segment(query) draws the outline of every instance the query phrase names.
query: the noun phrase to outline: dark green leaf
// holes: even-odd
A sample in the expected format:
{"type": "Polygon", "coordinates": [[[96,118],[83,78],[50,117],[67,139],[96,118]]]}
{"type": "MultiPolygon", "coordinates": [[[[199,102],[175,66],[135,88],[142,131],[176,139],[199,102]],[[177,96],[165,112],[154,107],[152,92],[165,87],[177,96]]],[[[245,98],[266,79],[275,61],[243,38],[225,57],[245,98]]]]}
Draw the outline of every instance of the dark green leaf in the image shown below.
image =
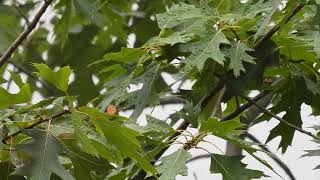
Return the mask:
{"type": "Polygon", "coordinates": [[[262,177],[265,176],[263,172],[256,170],[246,169],[246,165],[241,162],[241,159],[244,157],[238,156],[227,156],[223,155],[213,154],[211,158],[210,172],[213,173],[221,173],[223,177],[223,180],[246,180],[257,179],[262,177]]]}
{"type": "Polygon", "coordinates": [[[139,94],[137,99],[135,103],[135,108],[133,112],[130,117],[130,121],[131,120],[135,122],[143,111],[148,102],[148,98],[150,95],[155,82],[157,77],[159,76],[159,73],[158,72],[160,67],[160,63],[155,63],[148,67],[148,70],[139,78],[142,80],[143,84],[143,86],[141,90],[139,90],[139,94]]]}
{"type": "Polygon", "coordinates": [[[214,32],[208,32],[201,36],[201,40],[197,42],[186,45],[183,46],[186,51],[190,51],[191,53],[192,54],[182,61],[186,64],[187,68],[190,68],[195,67],[200,71],[202,70],[206,60],[210,58],[222,65],[224,64],[225,59],[225,55],[221,52],[220,47],[221,44],[229,44],[229,42],[222,31],[218,31],[214,32]]]}
{"type": "Polygon", "coordinates": [[[142,150],[141,146],[139,142],[136,138],[143,135],[126,127],[116,122],[108,120],[111,118],[103,113],[100,113],[96,110],[88,108],[81,108],[80,111],[85,113],[89,115],[92,119],[97,129],[102,135],[106,137],[109,142],[117,148],[120,152],[136,161],[145,171],[155,174],[158,172],[156,170],[144,156],[143,158],[142,150]]]}
{"type": "Polygon", "coordinates": [[[19,87],[20,91],[16,94],[9,93],[8,91],[1,87],[0,88],[0,108],[5,108],[15,104],[27,103],[31,101],[31,96],[30,87],[28,84],[24,84],[21,79],[19,75],[12,74],[13,79],[17,86],[19,87]]]}
{"type": "Polygon", "coordinates": [[[232,43],[231,48],[229,53],[230,61],[229,67],[233,70],[235,76],[237,77],[239,76],[241,71],[245,72],[245,69],[242,63],[244,61],[250,63],[255,64],[254,58],[247,53],[254,50],[248,47],[243,43],[239,41],[237,42],[232,43]]]}
{"type": "Polygon", "coordinates": [[[239,135],[244,131],[240,129],[244,127],[244,124],[240,123],[240,120],[232,120],[223,122],[219,122],[218,120],[213,118],[209,118],[208,120],[203,122],[201,127],[200,130],[206,132],[211,132],[216,135],[222,136],[235,135],[239,135]]]}

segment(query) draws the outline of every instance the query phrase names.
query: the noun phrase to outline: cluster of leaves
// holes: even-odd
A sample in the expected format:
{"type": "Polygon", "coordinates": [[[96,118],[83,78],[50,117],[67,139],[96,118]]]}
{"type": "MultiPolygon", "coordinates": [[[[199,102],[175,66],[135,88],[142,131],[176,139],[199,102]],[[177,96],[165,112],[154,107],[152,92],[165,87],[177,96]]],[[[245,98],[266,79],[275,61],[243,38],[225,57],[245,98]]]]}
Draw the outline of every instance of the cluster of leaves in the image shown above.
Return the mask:
{"type": "MultiPolygon", "coordinates": [[[[241,104],[245,103],[240,96],[247,96],[252,90],[271,93],[273,97],[269,111],[275,114],[285,112],[283,119],[298,128],[302,128],[301,104],[312,106],[312,115],[320,115],[320,76],[319,72],[320,44],[320,2],[316,0],[290,0],[286,2],[279,0],[249,0],[244,2],[232,0],[209,0],[205,1],[183,0],[159,0],[155,1],[141,0],[94,0],[60,0],[52,4],[54,17],[46,20],[31,34],[21,47],[1,69],[2,75],[12,65],[9,77],[0,79],[1,84],[7,83],[8,88],[0,87],[0,136],[3,140],[0,144],[0,179],[67,179],[97,179],[150,179],[173,180],[178,174],[187,175],[186,161],[192,157],[188,150],[194,147],[208,135],[214,135],[240,147],[273,171],[269,164],[254,154],[258,150],[252,147],[252,143],[243,140],[243,131],[249,125],[239,122],[245,117],[245,112],[240,112],[234,117],[226,121],[219,121],[225,117],[239,110],[241,104]],[[153,107],[161,105],[169,98],[179,101],[183,106],[181,110],[170,115],[171,124],[146,114],[147,125],[141,126],[136,122],[146,107],[153,107]],[[182,119],[188,125],[199,130],[198,134],[169,156],[159,158],[169,145],[174,142],[177,132],[172,127],[182,119]],[[133,109],[132,114],[128,117],[105,113],[106,108],[112,104],[118,111],[133,109]],[[173,89],[172,86],[189,80],[194,82],[191,89],[173,89]],[[35,104],[31,103],[33,92],[39,92],[44,99],[35,104]],[[177,83],[167,84],[162,73],[170,74],[177,83]],[[8,90],[12,82],[20,90],[14,94],[8,90]],[[226,102],[227,108],[221,113],[220,104],[226,102]],[[24,82],[18,73],[24,74],[27,78],[24,82]],[[53,35],[49,32],[48,27],[53,27],[53,35]],[[129,38],[133,48],[126,44],[129,38]],[[140,87],[132,90],[133,85],[140,87]]],[[[39,1],[28,0],[22,4],[9,5],[0,0],[0,53],[3,53],[28,22],[22,21],[21,12],[27,15],[33,12],[39,1]]],[[[241,161],[243,157],[211,154],[210,172],[222,174],[223,179],[232,179],[246,180],[266,176],[262,171],[247,169],[241,161]]],[[[280,148],[284,154],[291,144],[296,130],[281,121],[270,133],[268,141],[281,136],[280,148]]],[[[269,120],[271,114],[263,114],[251,124],[269,120]]],[[[318,156],[320,151],[309,151],[307,155],[318,156]]]]}

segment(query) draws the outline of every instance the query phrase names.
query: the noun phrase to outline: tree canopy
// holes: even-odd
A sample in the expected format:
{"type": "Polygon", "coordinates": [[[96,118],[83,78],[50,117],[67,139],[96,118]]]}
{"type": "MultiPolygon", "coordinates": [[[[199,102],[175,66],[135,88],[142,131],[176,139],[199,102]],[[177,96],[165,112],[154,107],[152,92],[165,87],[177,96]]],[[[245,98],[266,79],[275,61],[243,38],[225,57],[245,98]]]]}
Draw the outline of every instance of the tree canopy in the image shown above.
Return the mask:
{"type": "MultiPolygon", "coordinates": [[[[221,174],[224,180],[243,180],[258,179],[267,176],[265,172],[247,167],[242,161],[244,151],[268,168],[278,177],[283,178],[282,174],[255,152],[262,152],[274,159],[291,179],[295,179],[289,168],[267,148],[266,143],[277,137],[282,137],[279,146],[283,154],[292,143],[296,131],[311,137],[315,143],[319,143],[320,124],[313,127],[313,131],[302,127],[304,119],[301,115],[301,106],[306,105],[312,108],[311,116],[320,117],[320,0],[312,0],[129,0],[0,0],[0,83],[0,179],[17,180],[101,180],[105,179],[116,180],[174,180],[177,175],[188,175],[187,163],[198,158],[191,156],[189,149],[202,149],[211,160],[209,171],[214,174],[221,174]],[[272,119],[278,120],[279,124],[271,130],[266,142],[260,142],[247,131],[251,126],[272,119]],[[167,119],[160,119],[145,113],[144,109],[165,106],[178,103],[182,107],[179,111],[169,114],[167,119]],[[219,147],[204,139],[209,136],[214,136],[222,139],[240,152],[216,151],[219,147]],[[180,147],[171,154],[163,156],[168,148],[176,144],[180,147]],[[199,142],[206,142],[213,145],[213,150],[200,147],[199,142]],[[192,86],[188,89],[182,86],[187,82],[192,86]],[[173,79],[175,83],[168,83],[167,76],[173,79]],[[196,134],[188,132],[190,128],[196,129],[196,134]],[[146,119],[145,125],[138,122],[142,118],[146,119]],[[126,117],[122,112],[131,112],[126,117]]],[[[320,156],[320,150],[308,150],[304,156],[320,156]]]]}

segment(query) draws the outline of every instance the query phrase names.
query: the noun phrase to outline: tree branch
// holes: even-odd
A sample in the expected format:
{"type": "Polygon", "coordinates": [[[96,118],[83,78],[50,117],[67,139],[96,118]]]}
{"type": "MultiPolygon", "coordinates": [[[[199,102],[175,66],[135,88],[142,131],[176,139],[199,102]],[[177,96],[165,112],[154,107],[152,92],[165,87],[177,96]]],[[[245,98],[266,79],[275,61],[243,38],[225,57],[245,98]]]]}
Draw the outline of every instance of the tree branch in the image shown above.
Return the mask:
{"type": "MultiPolygon", "coordinates": [[[[243,112],[250,108],[253,104],[250,102],[248,102],[248,103],[241,106],[233,112],[230,114],[222,118],[221,121],[222,122],[230,120],[236,117],[243,112]]],[[[255,103],[256,102],[263,98],[272,92],[262,92],[262,93],[256,96],[252,99],[255,103]]]]}
{"type": "Polygon", "coordinates": [[[275,114],[262,107],[255,102],[249,98],[245,96],[241,96],[247,101],[253,103],[253,105],[254,105],[260,110],[264,113],[276,119],[292,128],[300,132],[316,139],[320,140],[320,137],[319,137],[315,135],[310,132],[306,131],[299,127],[281,118],[275,114]]]}
{"type": "Polygon", "coordinates": [[[12,138],[22,133],[23,131],[24,130],[34,128],[36,126],[45,122],[47,122],[51,120],[62,116],[71,112],[68,110],[64,110],[64,111],[51,117],[45,118],[47,119],[42,119],[27,126],[7,136],[2,139],[2,143],[5,144],[7,144],[7,140],[12,138]]]}
{"type": "Polygon", "coordinates": [[[281,167],[290,178],[292,180],[296,180],[296,179],[291,171],[287,165],[278,157],[273,153],[262,143],[256,138],[251,134],[247,133],[245,135],[252,141],[259,144],[259,147],[263,150],[269,153],[270,154],[269,156],[281,167]]]}
{"type": "Polygon", "coordinates": [[[27,27],[16,39],[9,47],[0,58],[0,67],[10,58],[13,53],[17,48],[27,37],[33,30],[35,28],[41,17],[45,12],[49,5],[51,4],[52,0],[44,0],[44,3],[33,19],[27,26],[27,27]]]}

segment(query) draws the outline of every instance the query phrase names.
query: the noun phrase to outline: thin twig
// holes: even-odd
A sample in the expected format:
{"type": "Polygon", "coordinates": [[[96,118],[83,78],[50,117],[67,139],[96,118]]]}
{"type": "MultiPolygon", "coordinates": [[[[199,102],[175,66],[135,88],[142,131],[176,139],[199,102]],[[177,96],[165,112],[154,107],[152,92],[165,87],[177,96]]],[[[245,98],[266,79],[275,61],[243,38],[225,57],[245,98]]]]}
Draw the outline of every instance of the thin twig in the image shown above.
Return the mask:
{"type": "Polygon", "coordinates": [[[5,144],[7,144],[7,140],[12,138],[22,133],[23,131],[24,130],[33,128],[38,125],[51,120],[69,113],[71,112],[69,110],[65,110],[60,113],[55,115],[54,116],[43,119],[42,119],[27,126],[7,136],[2,139],[2,143],[5,144]]]}
{"type": "Polygon", "coordinates": [[[28,18],[24,13],[22,9],[18,6],[16,5],[16,1],[14,1],[13,4],[14,7],[23,18],[26,22],[27,25],[31,24],[30,23],[29,19],[28,18]]]}
{"type": "Polygon", "coordinates": [[[27,37],[33,30],[35,28],[39,21],[41,17],[45,12],[49,5],[51,4],[52,0],[44,0],[44,3],[40,9],[32,20],[27,26],[27,27],[16,39],[9,47],[0,58],[0,67],[10,58],[13,53],[18,47],[27,37]]]}
{"type": "Polygon", "coordinates": [[[249,98],[245,96],[241,96],[247,101],[250,102],[254,105],[260,110],[264,113],[274,118],[298,131],[302,133],[312,137],[316,139],[320,140],[320,137],[319,137],[315,135],[310,132],[306,131],[299,127],[281,118],[275,114],[262,107],[255,102],[249,98]]]}
{"type": "Polygon", "coordinates": [[[263,144],[256,138],[251,134],[247,133],[245,135],[251,140],[256,143],[258,143],[260,148],[265,151],[269,153],[270,154],[269,156],[283,169],[290,178],[292,180],[296,180],[296,179],[291,171],[287,165],[278,157],[273,153],[263,144]]]}
{"type": "MultiPolygon", "coordinates": [[[[233,112],[230,114],[222,118],[221,121],[222,122],[230,120],[236,117],[240,114],[245,111],[253,105],[251,102],[248,102],[248,103],[241,106],[233,112]]],[[[269,94],[270,93],[272,92],[264,92],[262,93],[261,93],[253,98],[252,101],[256,102],[258,101],[269,94]]]]}

